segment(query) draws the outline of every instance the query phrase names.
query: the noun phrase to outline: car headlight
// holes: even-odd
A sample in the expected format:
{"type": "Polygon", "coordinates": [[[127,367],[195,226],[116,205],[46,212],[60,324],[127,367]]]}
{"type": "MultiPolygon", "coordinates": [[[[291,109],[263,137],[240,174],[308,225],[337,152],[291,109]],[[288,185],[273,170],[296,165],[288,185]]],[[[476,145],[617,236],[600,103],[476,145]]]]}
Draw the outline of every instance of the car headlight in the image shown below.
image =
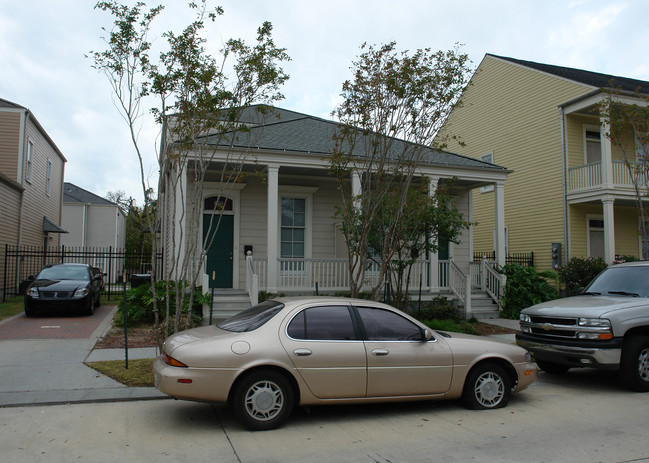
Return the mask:
{"type": "Polygon", "coordinates": [[[530,353],[528,352],[526,352],[525,355],[525,359],[527,362],[531,362],[532,361],[532,357],[530,353]]]}
{"type": "Polygon", "coordinates": [[[83,287],[85,288],[80,288],[75,291],[74,296],[75,297],[83,297],[87,295],[89,291],[88,288],[87,288],[83,287]]]}
{"type": "Polygon", "coordinates": [[[37,298],[39,297],[39,293],[38,288],[34,287],[32,287],[27,290],[27,294],[31,297],[33,298],[37,298]]]}
{"type": "Polygon", "coordinates": [[[578,318],[578,326],[591,327],[601,327],[610,328],[611,326],[610,320],[606,319],[594,318],[578,318]]]}
{"type": "Polygon", "coordinates": [[[531,323],[531,319],[530,315],[525,314],[521,313],[519,318],[521,322],[531,323]]]}

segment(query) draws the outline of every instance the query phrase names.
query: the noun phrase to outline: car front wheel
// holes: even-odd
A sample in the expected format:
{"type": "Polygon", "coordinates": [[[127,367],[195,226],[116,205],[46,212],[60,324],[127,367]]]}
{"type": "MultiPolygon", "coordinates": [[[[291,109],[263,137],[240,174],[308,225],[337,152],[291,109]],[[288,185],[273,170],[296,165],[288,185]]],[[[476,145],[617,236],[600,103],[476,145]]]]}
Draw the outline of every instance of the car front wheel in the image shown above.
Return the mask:
{"type": "Polygon", "coordinates": [[[485,363],[478,366],[471,370],[466,380],[462,397],[465,406],[472,409],[490,409],[501,408],[507,405],[511,394],[511,386],[509,377],[502,367],[494,363],[485,363]]]}
{"type": "Polygon", "coordinates": [[[621,370],[622,379],[627,386],[634,391],[643,392],[649,392],[649,337],[641,336],[634,336],[626,340],[623,348],[621,370]]]}
{"type": "Polygon", "coordinates": [[[277,428],[286,421],[293,408],[293,394],[290,384],[284,376],[274,371],[258,371],[247,376],[240,382],[234,392],[232,405],[235,414],[242,425],[248,430],[268,430],[277,428]]]}
{"type": "Polygon", "coordinates": [[[85,314],[89,316],[93,315],[95,306],[95,302],[93,297],[90,297],[89,304],[85,311],[85,314]]]}

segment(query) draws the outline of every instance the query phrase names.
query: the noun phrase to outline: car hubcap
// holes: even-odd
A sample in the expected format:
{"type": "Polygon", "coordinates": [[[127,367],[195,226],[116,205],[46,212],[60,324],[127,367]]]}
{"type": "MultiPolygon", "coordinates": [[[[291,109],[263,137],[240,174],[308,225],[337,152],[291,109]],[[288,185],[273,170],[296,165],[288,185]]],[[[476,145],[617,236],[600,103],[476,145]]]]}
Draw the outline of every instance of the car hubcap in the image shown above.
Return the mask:
{"type": "Polygon", "coordinates": [[[486,407],[492,407],[498,404],[504,396],[504,384],[502,378],[498,375],[492,372],[485,372],[480,376],[476,382],[475,393],[477,399],[480,404],[486,407]]]}
{"type": "Polygon", "coordinates": [[[649,347],[640,352],[638,360],[638,373],[641,379],[645,381],[649,382],[649,347]]]}
{"type": "Polygon", "coordinates": [[[257,420],[266,421],[274,418],[282,410],[284,403],[284,397],[281,389],[273,381],[260,381],[251,386],[246,394],[245,403],[246,409],[249,415],[257,420]]]}

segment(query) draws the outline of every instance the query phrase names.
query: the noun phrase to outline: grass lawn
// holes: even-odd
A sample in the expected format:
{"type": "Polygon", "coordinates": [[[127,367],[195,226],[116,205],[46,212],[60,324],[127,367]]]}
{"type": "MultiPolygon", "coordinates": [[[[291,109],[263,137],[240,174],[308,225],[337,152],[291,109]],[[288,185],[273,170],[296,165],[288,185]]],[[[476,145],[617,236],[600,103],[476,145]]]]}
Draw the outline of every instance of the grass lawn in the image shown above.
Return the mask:
{"type": "Polygon", "coordinates": [[[154,359],[136,359],[128,361],[128,370],[125,369],[125,360],[102,361],[85,363],[90,367],[102,374],[111,378],[129,387],[154,387],[154,382],[153,365],[154,359]]]}
{"type": "Polygon", "coordinates": [[[24,301],[22,297],[15,297],[10,299],[6,302],[0,304],[0,321],[4,319],[8,318],[21,313],[24,311],[24,301]]]}

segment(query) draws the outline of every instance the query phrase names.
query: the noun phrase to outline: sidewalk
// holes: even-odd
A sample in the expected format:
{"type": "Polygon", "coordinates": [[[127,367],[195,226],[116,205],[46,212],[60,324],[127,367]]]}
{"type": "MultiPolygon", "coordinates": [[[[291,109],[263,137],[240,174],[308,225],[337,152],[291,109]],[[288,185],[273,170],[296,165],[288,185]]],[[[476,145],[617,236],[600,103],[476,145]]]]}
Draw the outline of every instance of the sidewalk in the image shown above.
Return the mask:
{"type": "MultiPolygon", "coordinates": [[[[510,329],[516,331],[520,331],[520,326],[518,320],[505,319],[501,318],[495,319],[486,319],[480,320],[481,322],[501,327],[510,329]]],[[[510,343],[515,344],[515,334],[499,334],[495,335],[491,335],[491,337],[510,343]]]]}
{"type": "MultiPolygon", "coordinates": [[[[114,359],[124,359],[124,349],[109,349],[105,353],[100,350],[93,350],[96,340],[111,326],[113,311],[111,311],[87,339],[17,339],[0,341],[0,379],[0,407],[85,402],[139,400],[169,398],[154,388],[129,388],[97,372],[83,363],[87,361],[114,359]]],[[[129,349],[129,359],[157,356],[154,349],[129,349]]]]}

